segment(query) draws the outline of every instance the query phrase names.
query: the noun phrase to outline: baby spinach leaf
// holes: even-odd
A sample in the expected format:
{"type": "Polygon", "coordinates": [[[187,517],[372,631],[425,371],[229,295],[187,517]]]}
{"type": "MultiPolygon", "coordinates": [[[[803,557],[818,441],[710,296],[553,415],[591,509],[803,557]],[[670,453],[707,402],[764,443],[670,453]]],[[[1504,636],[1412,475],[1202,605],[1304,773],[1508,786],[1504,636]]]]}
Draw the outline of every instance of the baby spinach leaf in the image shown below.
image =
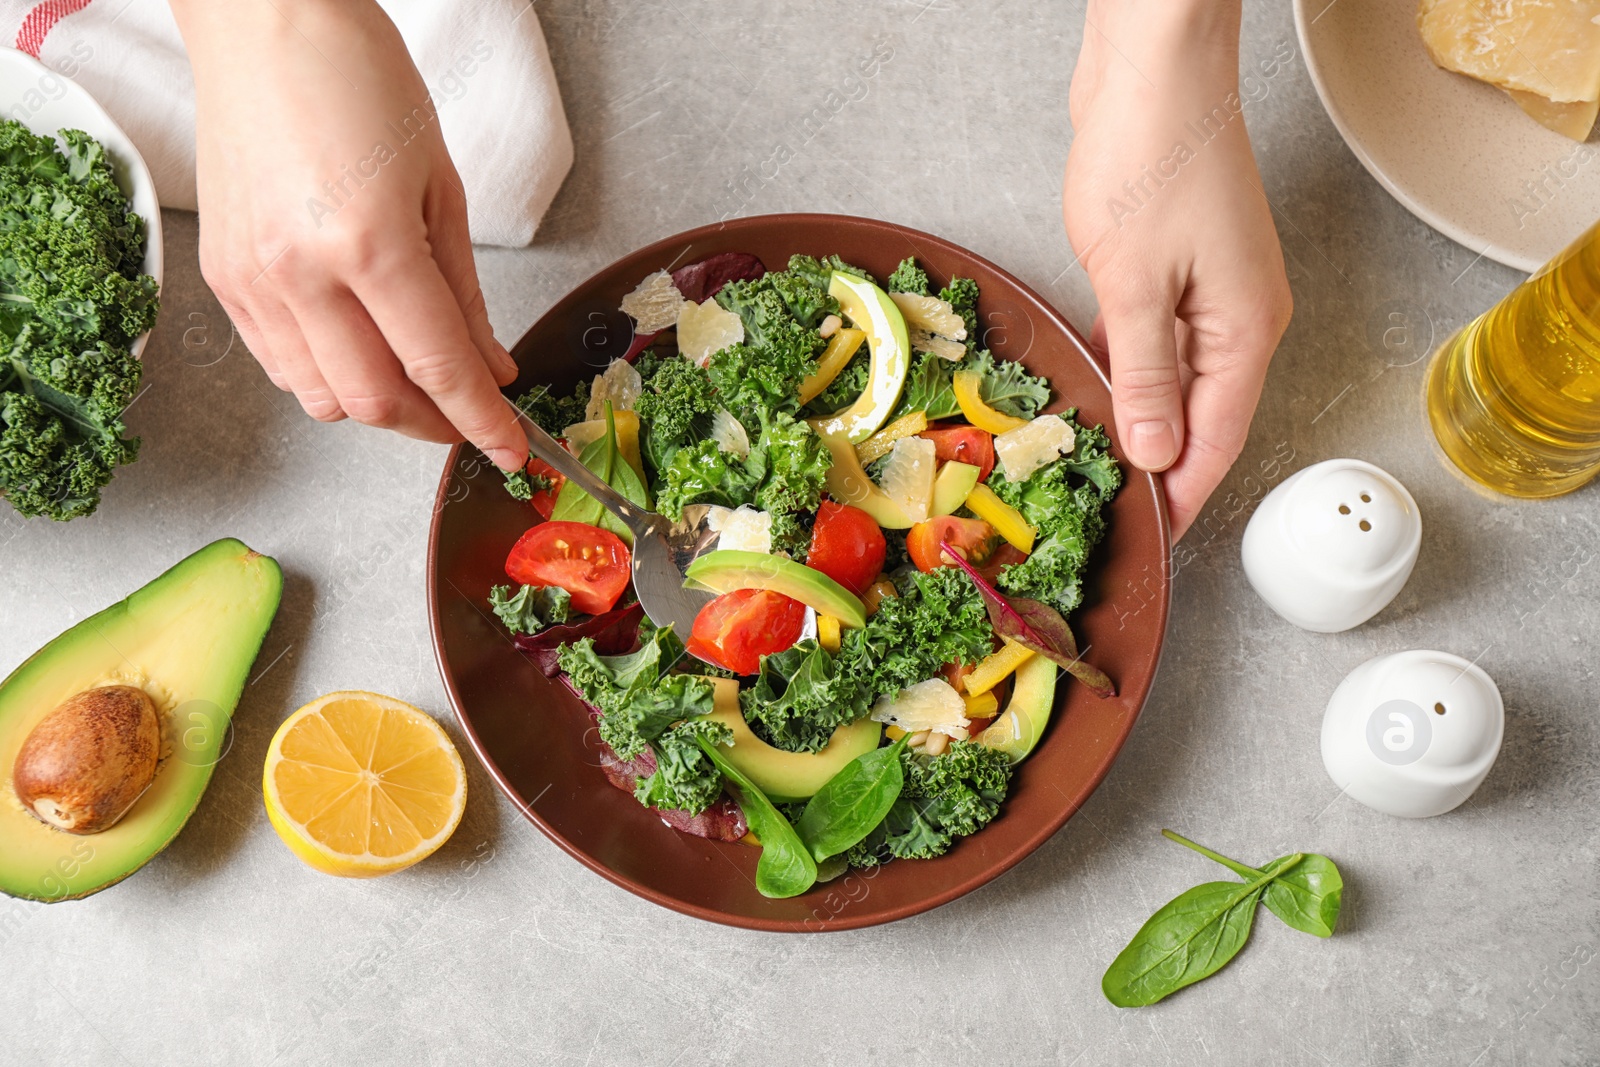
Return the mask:
{"type": "MultiPolygon", "coordinates": [[[[1262,901],[1279,919],[1292,928],[1320,937],[1331,937],[1337,922],[1342,899],[1342,877],[1333,861],[1319,854],[1304,854],[1302,861],[1275,879],[1266,889],[1262,901]]],[[[1248,880],[1258,876],[1262,871],[1221,855],[1170,830],[1162,830],[1163,835],[1223,865],[1248,880]]],[[[1271,867],[1280,862],[1281,858],[1266,866],[1271,867]]]]}
{"type": "Polygon", "coordinates": [[[864,838],[881,823],[900,795],[904,779],[901,756],[909,737],[903,735],[895,744],[873,750],[854,759],[833,776],[808,802],[795,829],[818,862],[845,852],[864,838]]]}
{"type": "Polygon", "coordinates": [[[1107,970],[1102,981],[1103,993],[1112,1004],[1124,1007],[1143,1006],[1157,1002],[1173,992],[1210,976],[1230,961],[1248,940],[1257,904],[1267,885],[1277,876],[1301,861],[1302,855],[1297,853],[1276,863],[1247,882],[1211,882],[1189,889],[1159,909],[1140,929],[1107,970]]]}
{"type": "Polygon", "coordinates": [[[772,898],[788,898],[806,892],[817,880],[818,870],[811,854],[784,816],[748,777],[730,763],[705,736],[697,736],[696,741],[710,757],[730,785],[751,829],[763,846],[756,873],[756,888],[762,895],[772,898]]]}
{"type": "MultiPolygon", "coordinates": [[[[615,428],[615,416],[608,400],[605,405],[607,432],[584,448],[579,457],[584,466],[629,500],[643,508],[650,508],[649,494],[638,474],[622,455],[615,428]]],[[[626,526],[599,502],[571,480],[563,483],[550,516],[552,520],[581,522],[611,530],[631,545],[633,536],[626,526]]]]}

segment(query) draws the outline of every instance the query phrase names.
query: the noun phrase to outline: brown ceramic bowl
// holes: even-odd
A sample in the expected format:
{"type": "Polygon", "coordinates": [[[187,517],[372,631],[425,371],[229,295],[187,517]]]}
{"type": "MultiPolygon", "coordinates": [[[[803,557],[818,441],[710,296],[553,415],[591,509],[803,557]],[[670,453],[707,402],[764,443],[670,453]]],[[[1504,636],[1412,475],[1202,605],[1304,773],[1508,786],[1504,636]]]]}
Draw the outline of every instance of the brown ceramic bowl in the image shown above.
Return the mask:
{"type": "MultiPolygon", "coordinates": [[[[1104,701],[1064,678],[1054,719],[1034,753],[1020,767],[1002,812],[991,825],[934,861],[899,861],[822,885],[786,901],[763,898],[752,884],[758,849],[690,837],[671,829],[602,776],[588,714],[560,683],[548,680],[515,650],[484,602],[491,585],[506,582],[502,569],[509,548],[537,516],[502,490],[500,475],[474,450],[458,446],[450,455],[439,488],[429,544],[428,587],[433,641],[444,684],[469,742],[498,785],[552,841],[600,875],[648,900],[702,919],[768,931],[841,930],[893,921],[939,906],[983,885],[1020,862],[1065,823],[1103,779],[1134,723],[1154,679],[1168,616],[1169,533],[1160,481],[1123,463],[1128,480],[1109,509],[1109,536],[1093,557],[1086,604],[1071,619],[1080,641],[1118,686],[1119,696],[1104,701]]],[[[1050,379],[1058,397],[1052,411],[1076,404],[1085,423],[1111,423],[1109,383],[1075,330],[1035,293],[988,261],[939,238],[881,221],[830,215],[788,214],[739,219],[688,231],[630,254],[589,279],[549,310],[517,343],[512,353],[524,370],[514,392],[544,381],[562,392],[626,351],[632,326],[617,304],[646,274],[726,251],[751,252],[777,270],[795,253],[835,254],[885,278],[902,258],[914,254],[935,279],[966,275],[979,281],[986,346],[1050,379]]]]}

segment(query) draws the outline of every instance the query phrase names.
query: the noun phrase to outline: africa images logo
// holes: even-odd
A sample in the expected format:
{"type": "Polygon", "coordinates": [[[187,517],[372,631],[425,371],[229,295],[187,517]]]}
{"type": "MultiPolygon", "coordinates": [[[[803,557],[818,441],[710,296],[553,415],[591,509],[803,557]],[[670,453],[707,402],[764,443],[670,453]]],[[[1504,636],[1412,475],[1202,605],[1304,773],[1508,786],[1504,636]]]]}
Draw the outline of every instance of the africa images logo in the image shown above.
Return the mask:
{"type": "Polygon", "coordinates": [[[1431,723],[1425,710],[1413,702],[1402,699],[1393,699],[1378,705],[1369,716],[1366,728],[1366,738],[1369,749],[1382,762],[1395,766],[1404,766],[1417,762],[1426,752],[1431,741],[1431,723]]]}

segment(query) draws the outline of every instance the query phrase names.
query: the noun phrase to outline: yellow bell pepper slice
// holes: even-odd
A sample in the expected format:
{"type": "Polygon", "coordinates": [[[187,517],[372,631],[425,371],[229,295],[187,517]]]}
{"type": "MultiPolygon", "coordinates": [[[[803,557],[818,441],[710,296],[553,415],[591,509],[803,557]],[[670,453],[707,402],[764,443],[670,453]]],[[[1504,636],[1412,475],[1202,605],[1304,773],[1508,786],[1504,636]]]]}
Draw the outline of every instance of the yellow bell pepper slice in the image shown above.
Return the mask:
{"type": "Polygon", "coordinates": [[[906,731],[894,725],[887,725],[884,730],[885,737],[892,741],[897,741],[902,737],[906,736],[906,731]]]}
{"type": "Polygon", "coordinates": [[[1036,655],[1034,651],[1004,638],[1004,647],[979,662],[964,680],[964,688],[970,697],[988,692],[1001,681],[1016,671],[1018,667],[1036,655]]]}
{"type": "Polygon", "coordinates": [[[856,446],[858,460],[864,466],[888,454],[897,440],[919,434],[926,429],[928,424],[925,412],[916,411],[898,418],[856,446]]]}
{"type": "Polygon", "coordinates": [[[831,653],[837,653],[841,645],[841,620],[836,617],[824,614],[818,614],[817,619],[818,641],[820,646],[831,653]]]}
{"type": "Polygon", "coordinates": [[[953,392],[963,414],[971,424],[992,434],[1001,434],[1027,425],[1028,420],[1007,415],[992,408],[983,401],[981,394],[981,375],[972,371],[957,371],[953,377],[953,392]]]}
{"type": "Polygon", "coordinates": [[[965,504],[974,514],[988,522],[1006,541],[1024,553],[1031,553],[1035,542],[1036,531],[1017,510],[1005,502],[986,485],[980,483],[966,496],[965,504]]]}
{"type": "Polygon", "coordinates": [[[970,694],[964,697],[966,705],[966,717],[970,720],[990,719],[997,715],[999,709],[998,700],[992,690],[977,694],[970,694]]]}
{"type": "Polygon", "coordinates": [[[856,328],[840,327],[831,337],[819,361],[818,371],[801,381],[799,389],[799,400],[802,405],[808,404],[834,381],[853,357],[865,339],[865,331],[856,328]]]}

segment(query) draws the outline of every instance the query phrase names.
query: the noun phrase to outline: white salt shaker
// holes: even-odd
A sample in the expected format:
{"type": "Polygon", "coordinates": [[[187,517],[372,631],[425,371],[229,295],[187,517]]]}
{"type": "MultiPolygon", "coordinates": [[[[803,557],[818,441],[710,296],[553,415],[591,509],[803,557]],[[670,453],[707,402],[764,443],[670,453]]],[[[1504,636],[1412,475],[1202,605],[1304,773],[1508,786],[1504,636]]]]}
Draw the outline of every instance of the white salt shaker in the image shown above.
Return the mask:
{"type": "Polygon", "coordinates": [[[1333,459],[1299,470],[1265,497],[1246,527],[1240,548],[1244,571],[1254,590],[1282,617],[1307,630],[1330,633],[1351,629],[1375,615],[1397,595],[1411,573],[1420,549],[1421,519],[1415,500],[1398,480],[1373,464],[1353,459],[1333,459]]]}
{"type": "Polygon", "coordinates": [[[1504,734],[1504,709],[1499,689],[1485,671],[1461,657],[1438,651],[1414,650],[1374,657],[1354,669],[1333,693],[1324,716],[1320,744],[1324,765],[1336,785],[1363,804],[1391,815],[1418,818],[1444,814],[1465,801],[1486,777],[1499,752],[1504,734]]]}

